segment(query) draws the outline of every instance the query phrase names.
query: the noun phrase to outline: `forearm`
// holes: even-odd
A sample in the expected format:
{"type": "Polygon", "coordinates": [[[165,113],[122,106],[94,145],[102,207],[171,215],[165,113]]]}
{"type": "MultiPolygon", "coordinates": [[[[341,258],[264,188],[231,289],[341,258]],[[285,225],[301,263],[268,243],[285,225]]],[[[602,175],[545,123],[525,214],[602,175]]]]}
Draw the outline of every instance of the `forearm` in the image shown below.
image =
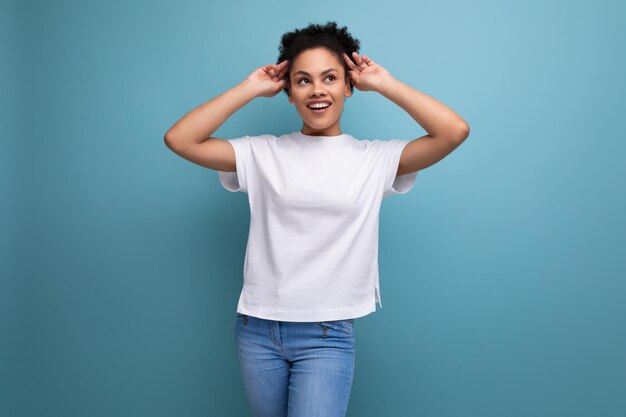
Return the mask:
{"type": "Polygon", "coordinates": [[[460,132],[469,131],[469,126],[460,116],[442,103],[431,97],[391,77],[381,86],[378,92],[405,110],[430,136],[437,137],[456,137],[460,135],[460,132]]]}
{"type": "Polygon", "coordinates": [[[249,84],[244,79],[241,83],[197,107],[187,114],[173,125],[166,133],[164,138],[168,145],[175,145],[201,143],[212,135],[232,114],[255,98],[257,94],[249,84]]]}

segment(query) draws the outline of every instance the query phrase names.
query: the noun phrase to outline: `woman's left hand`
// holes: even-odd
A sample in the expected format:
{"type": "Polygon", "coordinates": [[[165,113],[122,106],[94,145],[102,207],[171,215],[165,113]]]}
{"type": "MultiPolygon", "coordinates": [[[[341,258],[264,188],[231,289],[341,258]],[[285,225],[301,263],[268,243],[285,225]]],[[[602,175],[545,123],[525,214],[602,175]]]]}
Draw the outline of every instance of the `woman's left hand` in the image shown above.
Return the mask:
{"type": "Polygon", "coordinates": [[[368,57],[363,55],[359,56],[356,52],[352,52],[353,56],[354,62],[349,58],[347,54],[343,54],[345,60],[350,69],[350,78],[352,83],[358,90],[365,91],[379,91],[383,83],[392,78],[391,74],[384,68],[376,63],[368,57]]]}

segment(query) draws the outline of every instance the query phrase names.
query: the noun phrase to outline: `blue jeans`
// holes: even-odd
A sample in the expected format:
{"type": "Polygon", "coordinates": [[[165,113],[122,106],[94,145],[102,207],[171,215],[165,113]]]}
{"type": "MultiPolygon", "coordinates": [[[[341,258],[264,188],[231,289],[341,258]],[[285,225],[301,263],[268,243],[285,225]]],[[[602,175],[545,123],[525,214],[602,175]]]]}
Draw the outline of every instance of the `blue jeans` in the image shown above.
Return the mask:
{"type": "Polygon", "coordinates": [[[355,363],[355,341],[353,323],[354,319],[337,320],[318,322],[294,322],[269,320],[237,313],[235,334],[238,359],[248,402],[253,417],[344,417],[346,413],[352,385],[355,363]]]}

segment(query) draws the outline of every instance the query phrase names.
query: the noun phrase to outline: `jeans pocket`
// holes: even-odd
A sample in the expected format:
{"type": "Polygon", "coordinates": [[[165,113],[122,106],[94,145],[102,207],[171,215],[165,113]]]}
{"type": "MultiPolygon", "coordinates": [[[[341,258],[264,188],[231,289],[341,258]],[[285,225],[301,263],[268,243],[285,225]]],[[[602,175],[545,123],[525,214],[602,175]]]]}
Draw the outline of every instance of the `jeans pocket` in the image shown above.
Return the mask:
{"type": "MultiPolygon", "coordinates": [[[[342,332],[348,335],[351,335],[353,331],[353,319],[345,319],[341,320],[323,321],[318,324],[324,328],[328,328],[342,332]]],[[[326,332],[323,333],[326,334],[326,332]]]]}

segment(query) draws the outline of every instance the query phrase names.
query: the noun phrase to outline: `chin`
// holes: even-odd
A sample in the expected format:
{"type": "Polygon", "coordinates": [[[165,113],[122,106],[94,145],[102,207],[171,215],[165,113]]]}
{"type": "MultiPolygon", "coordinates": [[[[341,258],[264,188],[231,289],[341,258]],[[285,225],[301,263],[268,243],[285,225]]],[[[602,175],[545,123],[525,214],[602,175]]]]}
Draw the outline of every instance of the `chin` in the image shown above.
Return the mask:
{"type": "Polygon", "coordinates": [[[335,123],[335,121],[332,122],[327,124],[323,124],[307,123],[307,125],[314,129],[318,130],[322,130],[327,129],[334,125],[335,123]]]}

